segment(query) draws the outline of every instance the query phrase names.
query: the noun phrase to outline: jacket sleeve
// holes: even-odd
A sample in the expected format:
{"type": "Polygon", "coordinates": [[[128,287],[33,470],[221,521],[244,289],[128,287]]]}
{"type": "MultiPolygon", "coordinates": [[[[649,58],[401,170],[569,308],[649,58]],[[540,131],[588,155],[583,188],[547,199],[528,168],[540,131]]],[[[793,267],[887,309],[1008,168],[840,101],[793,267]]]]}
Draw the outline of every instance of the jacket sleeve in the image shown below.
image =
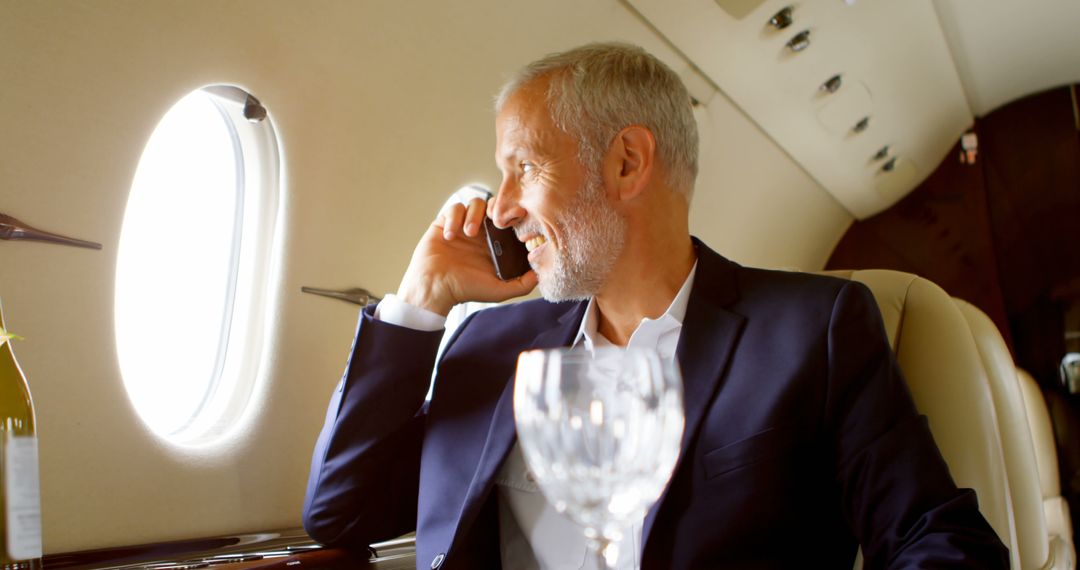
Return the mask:
{"type": "Polygon", "coordinates": [[[308,534],[320,543],[338,547],[364,547],[370,543],[395,537],[415,530],[420,458],[424,426],[424,402],[443,331],[422,332],[374,320],[374,304],[362,311],[344,376],[332,395],[325,421],[314,450],[303,510],[303,525],[308,534]]]}
{"type": "Polygon", "coordinates": [[[989,569],[1009,567],[1008,551],[979,511],[974,490],[957,488],[929,430],[927,419],[919,414],[889,346],[877,307],[869,290],[857,282],[846,283],[835,300],[829,331],[829,392],[826,402],[826,419],[834,435],[837,470],[845,515],[863,550],[866,568],[922,568],[937,567],[989,569]]]}

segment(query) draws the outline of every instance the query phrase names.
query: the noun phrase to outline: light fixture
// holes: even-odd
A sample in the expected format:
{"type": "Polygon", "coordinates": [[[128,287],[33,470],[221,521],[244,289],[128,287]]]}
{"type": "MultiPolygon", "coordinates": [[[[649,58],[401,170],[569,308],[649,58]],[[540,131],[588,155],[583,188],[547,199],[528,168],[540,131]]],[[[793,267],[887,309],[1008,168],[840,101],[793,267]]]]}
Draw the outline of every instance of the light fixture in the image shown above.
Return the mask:
{"type": "Polygon", "coordinates": [[[1065,355],[1062,360],[1060,366],[1060,379],[1063,386],[1071,395],[1080,392],[1080,353],[1074,352],[1070,352],[1065,355]]]}
{"type": "Polygon", "coordinates": [[[804,30],[796,35],[785,44],[792,52],[800,52],[806,49],[810,44],[810,30],[804,30]]]}
{"type": "Polygon", "coordinates": [[[973,165],[976,163],[978,151],[978,138],[976,132],[970,131],[963,134],[960,142],[961,146],[960,159],[961,164],[973,165]]]}
{"type": "Polygon", "coordinates": [[[841,74],[836,74],[821,84],[820,89],[821,90],[830,94],[835,93],[842,87],[842,79],[841,74]]]}
{"type": "Polygon", "coordinates": [[[890,149],[889,145],[885,145],[874,154],[873,159],[875,161],[879,161],[884,159],[888,156],[890,149]]]}
{"type": "Polygon", "coordinates": [[[792,15],[793,11],[793,6],[786,6],[771,17],[767,24],[778,31],[786,28],[793,23],[793,19],[792,15]]]}
{"type": "Polygon", "coordinates": [[[866,116],[859,120],[852,128],[852,133],[858,134],[864,132],[868,128],[870,121],[870,117],[866,116]]]}
{"type": "Polygon", "coordinates": [[[881,172],[887,173],[891,172],[895,169],[896,165],[897,158],[893,157],[883,164],[881,168],[881,172]]]}

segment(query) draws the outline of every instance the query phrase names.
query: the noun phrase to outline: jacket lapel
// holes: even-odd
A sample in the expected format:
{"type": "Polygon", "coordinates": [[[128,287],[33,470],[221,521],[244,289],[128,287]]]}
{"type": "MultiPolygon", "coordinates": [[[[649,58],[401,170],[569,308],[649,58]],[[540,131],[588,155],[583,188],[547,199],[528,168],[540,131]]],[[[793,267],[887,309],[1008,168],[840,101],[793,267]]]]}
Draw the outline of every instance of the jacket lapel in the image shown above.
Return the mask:
{"type": "MultiPolygon", "coordinates": [[[[690,443],[694,440],[701,421],[719,389],[728,362],[741,332],[745,318],[726,308],[739,297],[732,264],[695,239],[699,262],[676,352],[683,378],[685,425],[678,461],[673,471],[677,472],[687,459],[690,443]]],[[[642,535],[642,546],[646,543],[658,511],[667,493],[666,489],[645,517],[642,535]]]]}
{"type": "MultiPolygon", "coordinates": [[[[514,378],[512,375],[507,381],[492,414],[492,418],[477,469],[470,483],[457,529],[469,528],[491,489],[494,477],[509,451],[516,437],[513,410],[513,392],[514,378]]],[[[560,317],[557,325],[539,334],[526,350],[563,347],[571,343],[579,328],[587,304],[582,302],[575,305],[560,317]]]]}
{"type": "MultiPolygon", "coordinates": [[[[738,297],[732,263],[712,251],[695,239],[699,262],[677,350],[677,356],[683,376],[685,423],[680,455],[675,471],[680,469],[707,408],[714,398],[745,319],[725,308],[738,297]]],[[[513,377],[509,377],[495,406],[478,466],[471,482],[456,529],[470,528],[492,488],[494,477],[516,438],[513,411],[513,377]]],[[[557,325],[539,334],[528,349],[552,348],[569,346],[578,330],[587,304],[581,301],[561,316],[557,325]]],[[[646,543],[657,513],[664,500],[666,490],[647,515],[643,525],[642,544],[646,543]]],[[[455,534],[455,542],[461,537],[455,534]]]]}

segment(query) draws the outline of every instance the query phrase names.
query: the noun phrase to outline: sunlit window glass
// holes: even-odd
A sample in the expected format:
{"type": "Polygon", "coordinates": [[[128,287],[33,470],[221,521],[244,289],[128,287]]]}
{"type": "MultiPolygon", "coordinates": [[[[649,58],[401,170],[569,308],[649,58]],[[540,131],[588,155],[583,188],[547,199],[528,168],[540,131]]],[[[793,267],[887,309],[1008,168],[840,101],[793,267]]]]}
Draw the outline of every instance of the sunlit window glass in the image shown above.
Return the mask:
{"type": "Polygon", "coordinates": [[[215,398],[226,397],[237,373],[244,373],[243,366],[228,366],[232,352],[250,332],[252,277],[244,258],[259,254],[250,243],[245,246],[245,225],[259,222],[247,200],[259,200],[258,188],[249,188],[252,180],[269,180],[267,176],[254,176],[245,160],[244,136],[236,130],[247,127],[236,108],[231,118],[226,100],[200,89],[181,99],[166,113],[150,137],[137,166],[124,218],[117,260],[115,307],[117,347],[122,376],[133,405],[147,425],[161,436],[181,438],[212,405],[215,398]]]}

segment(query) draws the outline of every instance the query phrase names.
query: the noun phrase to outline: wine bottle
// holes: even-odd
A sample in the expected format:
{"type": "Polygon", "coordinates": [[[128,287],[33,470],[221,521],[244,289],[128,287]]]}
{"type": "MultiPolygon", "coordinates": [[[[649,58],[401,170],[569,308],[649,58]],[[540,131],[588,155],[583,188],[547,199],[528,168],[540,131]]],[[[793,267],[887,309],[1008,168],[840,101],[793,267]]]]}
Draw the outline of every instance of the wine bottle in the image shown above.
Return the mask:
{"type": "Polygon", "coordinates": [[[29,388],[15,357],[11,341],[17,337],[6,332],[2,311],[0,306],[0,536],[0,569],[40,569],[42,553],[38,455],[35,414],[29,388]]]}

